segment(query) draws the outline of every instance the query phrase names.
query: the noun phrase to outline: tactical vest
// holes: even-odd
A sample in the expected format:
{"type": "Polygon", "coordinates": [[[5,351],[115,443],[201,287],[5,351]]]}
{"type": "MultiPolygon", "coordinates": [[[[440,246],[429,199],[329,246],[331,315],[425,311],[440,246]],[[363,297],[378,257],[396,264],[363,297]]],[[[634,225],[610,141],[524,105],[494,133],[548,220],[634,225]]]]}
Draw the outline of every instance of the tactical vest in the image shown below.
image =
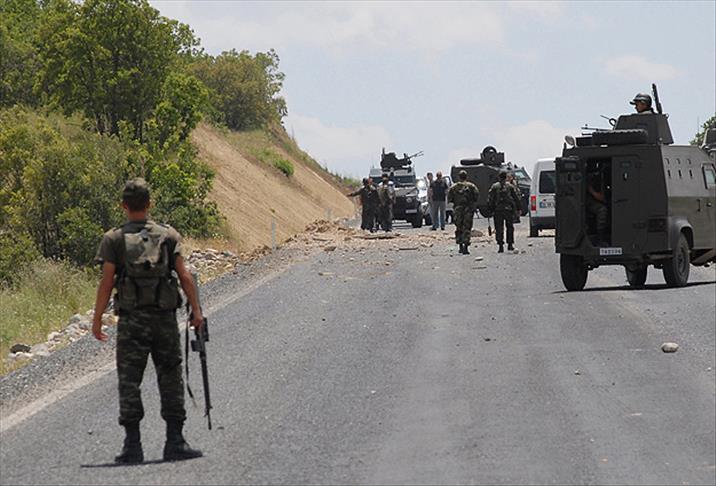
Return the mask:
{"type": "Polygon", "coordinates": [[[470,189],[468,185],[463,183],[457,183],[452,190],[453,192],[453,204],[457,206],[467,206],[471,204],[470,197],[469,198],[470,189]]]}
{"type": "Polygon", "coordinates": [[[513,195],[512,197],[512,188],[509,184],[505,183],[506,184],[499,184],[497,192],[495,207],[498,210],[515,210],[513,195]]]}
{"type": "Polygon", "coordinates": [[[177,309],[181,304],[181,299],[176,278],[172,274],[173,267],[167,239],[168,233],[168,228],[152,222],[147,222],[143,228],[137,233],[126,232],[124,226],[122,230],[120,262],[122,267],[115,285],[117,291],[115,304],[118,309],[126,311],[142,308],[169,310],[177,309]]]}

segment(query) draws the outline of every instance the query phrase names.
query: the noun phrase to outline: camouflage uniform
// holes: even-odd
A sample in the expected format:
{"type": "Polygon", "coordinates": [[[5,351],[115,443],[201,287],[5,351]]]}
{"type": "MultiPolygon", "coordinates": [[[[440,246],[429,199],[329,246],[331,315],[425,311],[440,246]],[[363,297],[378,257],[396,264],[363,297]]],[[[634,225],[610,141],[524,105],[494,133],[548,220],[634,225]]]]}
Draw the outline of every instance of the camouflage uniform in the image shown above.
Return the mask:
{"type": "Polygon", "coordinates": [[[393,210],[393,206],[395,202],[395,193],[393,188],[388,185],[381,184],[377,191],[380,203],[379,218],[382,228],[386,231],[392,231],[393,210]]]}
{"type": "Polygon", "coordinates": [[[475,185],[468,181],[459,181],[451,186],[448,192],[448,202],[453,203],[453,220],[456,227],[455,234],[457,245],[470,245],[471,233],[473,222],[474,212],[476,208],[479,194],[479,191],[475,185]]]}
{"type": "MultiPolygon", "coordinates": [[[[144,416],[140,388],[149,355],[151,354],[156,370],[161,400],[161,415],[166,420],[184,421],[186,417],[184,402],[184,385],[181,368],[180,338],[175,310],[162,310],[157,305],[140,307],[130,311],[119,310],[119,320],[117,328],[117,343],[116,358],[118,375],[120,408],[119,423],[124,426],[139,422],[144,416]]],[[[97,257],[100,262],[108,262],[117,265],[116,284],[121,279],[123,268],[123,231],[127,233],[137,233],[150,222],[128,222],[121,228],[111,230],[104,234],[97,257]]],[[[181,253],[181,237],[173,228],[168,227],[166,243],[172,269],[175,257],[181,253]]],[[[119,308],[115,299],[115,310],[119,308]]]]}
{"type": "Polygon", "coordinates": [[[378,196],[376,188],[372,185],[365,185],[353,193],[348,194],[349,197],[359,196],[360,198],[362,209],[361,229],[373,231],[375,226],[376,212],[378,208],[378,196]]]}
{"type": "Polygon", "coordinates": [[[513,220],[521,205],[520,197],[514,185],[501,180],[492,185],[488,194],[488,207],[494,214],[496,241],[501,248],[504,243],[504,231],[503,229],[506,225],[507,241],[508,245],[513,245],[514,241],[514,229],[513,220]]]}

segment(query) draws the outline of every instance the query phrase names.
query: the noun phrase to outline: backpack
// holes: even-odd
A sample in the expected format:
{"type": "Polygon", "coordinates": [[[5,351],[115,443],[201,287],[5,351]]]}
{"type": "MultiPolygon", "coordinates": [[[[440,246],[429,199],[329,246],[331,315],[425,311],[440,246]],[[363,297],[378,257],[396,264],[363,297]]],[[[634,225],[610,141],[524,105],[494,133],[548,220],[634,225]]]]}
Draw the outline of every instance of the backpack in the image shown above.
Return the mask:
{"type": "Polygon", "coordinates": [[[122,252],[120,260],[122,264],[122,269],[116,284],[117,291],[116,302],[118,309],[129,311],[139,308],[147,307],[165,310],[173,310],[181,306],[181,298],[179,294],[177,280],[172,274],[172,262],[170,258],[167,237],[169,228],[152,222],[147,222],[143,228],[137,233],[126,232],[124,226],[121,231],[122,252]]]}

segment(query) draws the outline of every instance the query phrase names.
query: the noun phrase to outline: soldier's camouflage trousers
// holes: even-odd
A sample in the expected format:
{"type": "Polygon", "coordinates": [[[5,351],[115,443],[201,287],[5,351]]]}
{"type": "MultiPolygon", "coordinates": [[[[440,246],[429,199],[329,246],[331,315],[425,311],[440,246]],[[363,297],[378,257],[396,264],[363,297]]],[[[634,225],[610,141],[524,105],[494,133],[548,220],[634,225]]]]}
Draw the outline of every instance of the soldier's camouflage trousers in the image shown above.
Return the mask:
{"type": "Polygon", "coordinates": [[[474,210],[465,206],[455,206],[453,210],[453,219],[456,227],[455,234],[457,244],[470,244],[471,232],[473,225],[474,210]]]}
{"type": "Polygon", "coordinates": [[[506,228],[506,234],[507,244],[510,245],[514,243],[514,226],[513,221],[514,215],[514,211],[510,210],[506,211],[498,210],[494,212],[495,232],[496,240],[499,245],[504,245],[504,240],[505,226],[506,228]]]}
{"type": "Polygon", "coordinates": [[[184,421],[186,417],[184,405],[184,385],[181,367],[182,362],[180,344],[180,337],[175,312],[152,312],[137,310],[120,314],[117,330],[117,344],[116,357],[119,387],[119,398],[120,406],[119,421],[120,425],[141,421],[144,415],[140,387],[150,353],[156,370],[161,400],[161,416],[166,420],[184,421]]]}

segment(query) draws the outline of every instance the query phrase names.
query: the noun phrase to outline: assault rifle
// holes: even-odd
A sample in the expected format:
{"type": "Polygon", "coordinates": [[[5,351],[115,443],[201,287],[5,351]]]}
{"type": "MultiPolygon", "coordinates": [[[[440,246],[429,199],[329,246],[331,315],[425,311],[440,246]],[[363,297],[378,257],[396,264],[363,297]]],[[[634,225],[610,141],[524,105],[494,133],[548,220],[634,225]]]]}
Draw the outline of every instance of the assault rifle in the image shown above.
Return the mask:
{"type": "MultiPolygon", "coordinates": [[[[204,415],[207,419],[208,423],[208,429],[212,430],[211,413],[212,406],[211,403],[207,359],[206,344],[209,340],[208,319],[204,317],[203,325],[198,328],[194,328],[195,338],[190,341],[189,328],[193,315],[190,311],[189,303],[187,298],[186,308],[188,316],[188,321],[186,326],[185,341],[185,361],[187,380],[187,390],[190,397],[194,403],[194,396],[189,384],[189,367],[188,360],[190,347],[193,352],[199,353],[201,367],[204,397],[204,415]]],[[[198,285],[196,275],[193,273],[195,287],[198,295],[198,285]]]]}

